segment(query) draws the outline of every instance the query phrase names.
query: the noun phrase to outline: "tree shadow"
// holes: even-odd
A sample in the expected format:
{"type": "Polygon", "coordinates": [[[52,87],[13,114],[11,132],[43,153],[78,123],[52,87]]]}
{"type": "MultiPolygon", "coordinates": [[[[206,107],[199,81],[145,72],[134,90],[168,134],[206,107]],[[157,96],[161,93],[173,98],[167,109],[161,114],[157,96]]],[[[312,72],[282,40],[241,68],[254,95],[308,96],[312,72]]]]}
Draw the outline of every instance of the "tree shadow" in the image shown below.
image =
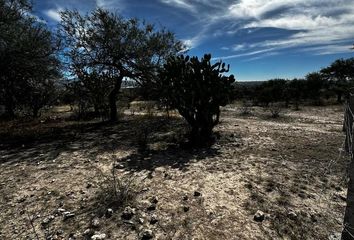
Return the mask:
{"type": "Polygon", "coordinates": [[[210,155],[210,150],[193,150],[180,146],[176,146],[179,138],[172,134],[169,135],[166,133],[177,132],[185,128],[185,124],[181,118],[174,118],[166,119],[165,117],[157,116],[142,117],[140,116],[126,116],[117,123],[103,122],[87,122],[66,124],[44,125],[46,129],[39,131],[37,128],[31,129],[24,134],[20,131],[16,134],[10,131],[6,134],[1,134],[0,147],[0,163],[13,164],[24,162],[27,164],[37,164],[40,162],[53,162],[62,154],[66,154],[69,159],[76,154],[85,159],[94,160],[100,155],[106,153],[113,153],[116,151],[135,151],[139,146],[139,142],[140,134],[148,129],[149,134],[154,136],[149,138],[149,144],[153,144],[157,142],[162,142],[172,147],[160,151],[158,150],[152,151],[147,155],[138,153],[131,155],[123,160],[127,164],[128,169],[137,171],[145,169],[151,170],[159,166],[168,165],[175,167],[176,165],[181,166],[187,163],[192,157],[197,158],[210,155]]]}
{"type": "Polygon", "coordinates": [[[175,146],[171,146],[164,150],[160,151],[151,151],[147,153],[134,153],[117,161],[117,168],[123,168],[126,170],[134,172],[147,171],[151,172],[160,167],[170,167],[175,169],[184,170],[188,167],[191,161],[198,161],[203,160],[207,158],[211,158],[219,154],[218,150],[213,148],[193,149],[191,147],[182,145],[175,146]]]}

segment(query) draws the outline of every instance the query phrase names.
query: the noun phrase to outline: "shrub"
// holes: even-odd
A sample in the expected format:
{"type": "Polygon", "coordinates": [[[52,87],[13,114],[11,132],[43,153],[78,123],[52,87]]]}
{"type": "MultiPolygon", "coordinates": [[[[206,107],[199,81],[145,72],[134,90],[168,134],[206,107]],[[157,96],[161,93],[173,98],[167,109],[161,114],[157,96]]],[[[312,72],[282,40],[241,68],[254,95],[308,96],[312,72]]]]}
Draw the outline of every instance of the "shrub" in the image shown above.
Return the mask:
{"type": "Polygon", "coordinates": [[[281,115],[280,114],[283,110],[283,104],[281,103],[270,103],[268,107],[269,112],[271,113],[271,117],[273,118],[277,118],[281,115]]]}
{"type": "Polygon", "coordinates": [[[161,79],[161,85],[162,101],[167,103],[171,107],[176,109],[185,119],[191,127],[190,140],[193,145],[197,146],[201,146],[209,144],[211,139],[213,127],[219,122],[220,110],[220,106],[225,106],[228,102],[232,93],[232,85],[235,80],[233,75],[225,76],[222,74],[229,71],[229,66],[225,67],[225,63],[219,62],[211,65],[211,55],[207,54],[200,60],[196,57],[189,58],[189,56],[184,57],[183,55],[179,56],[170,57],[165,65],[160,75],[161,79]]]}

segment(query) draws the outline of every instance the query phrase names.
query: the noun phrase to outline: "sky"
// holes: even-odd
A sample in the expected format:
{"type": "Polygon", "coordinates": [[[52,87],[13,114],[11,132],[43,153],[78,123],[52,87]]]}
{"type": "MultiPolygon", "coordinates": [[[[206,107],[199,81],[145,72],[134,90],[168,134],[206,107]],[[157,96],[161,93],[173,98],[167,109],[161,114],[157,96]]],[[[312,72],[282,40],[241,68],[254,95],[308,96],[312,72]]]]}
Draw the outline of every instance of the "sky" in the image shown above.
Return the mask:
{"type": "Polygon", "coordinates": [[[86,13],[98,7],[104,8],[118,13],[127,18],[136,17],[153,24],[157,27],[165,27],[175,33],[177,39],[183,41],[189,50],[187,54],[200,57],[207,53],[211,53],[214,61],[221,60],[230,65],[230,73],[234,74],[238,81],[266,80],[274,78],[303,78],[308,72],[318,71],[337,59],[354,57],[354,50],[349,49],[354,45],[354,0],[34,0],[34,14],[47,22],[48,26],[54,29],[60,20],[59,11],[66,9],[77,9],[82,13],[86,13]]]}

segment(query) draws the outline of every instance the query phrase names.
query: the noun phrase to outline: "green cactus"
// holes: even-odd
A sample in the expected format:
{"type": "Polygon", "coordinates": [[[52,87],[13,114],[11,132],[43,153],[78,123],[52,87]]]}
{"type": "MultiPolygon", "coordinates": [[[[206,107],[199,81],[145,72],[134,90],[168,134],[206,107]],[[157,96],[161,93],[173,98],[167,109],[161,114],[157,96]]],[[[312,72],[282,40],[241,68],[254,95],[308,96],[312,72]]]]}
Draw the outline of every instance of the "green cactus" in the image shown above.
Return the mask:
{"type": "Polygon", "coordinates": [[[180,114],[184,117],[191,127],[190,139],[193,144],[201,146],[209,145],[212,139],[212,129],[219,122],[220,110],[220,106],[224,106],[228,103],[232,88],[232,84],[235,80],[234,75],[226,76],[222,74],[229,71],[230,66],[220,61],[212,64],[210,54],[206,54],[200,60],[196,57],[182,56],[184,55],[170,57],[165,65],[161,75],[161,92],[162,100],[172,107],[178,110],[180,114]]]}

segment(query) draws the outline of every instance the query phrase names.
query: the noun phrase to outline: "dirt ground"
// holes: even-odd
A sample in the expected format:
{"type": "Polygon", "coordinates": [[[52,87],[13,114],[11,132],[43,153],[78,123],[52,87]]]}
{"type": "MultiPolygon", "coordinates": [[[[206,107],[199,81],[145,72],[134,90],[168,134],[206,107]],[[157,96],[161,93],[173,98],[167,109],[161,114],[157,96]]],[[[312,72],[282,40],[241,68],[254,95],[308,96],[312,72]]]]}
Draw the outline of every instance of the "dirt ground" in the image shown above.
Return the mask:
{"type": "MultiPolygon", "coordinates": [[[[317,239],[334,239],[341,230],[345,204],[346,167],[349,159],[341,151],[344,139],[342,128],[343,106],[304,107],[299,111],[288,110],[277,119],[270,118],[268,113],[256,107],[251,115],[243,116],[235,104],[223,108],[220,124],[214,129],[219,138],[210,149],[192,150],[181,144],[185,123],[179,118],[166,119],[160,116],[145,117],[127,114],[116,125],[91,121],[77,123],[54,117],[34,122],[10,122],[0,124],[0,239],[104,239],[148,239],[151,232],[155,239],[317,239]],[[133,196],[125,201],[119,201],[113,196],[116,191],[110,186],[118,182],[118,188],[126,189],[133,196]],[[254,216],[258,210],[264,213],[264,221],[255,221],[254,216]],[[141,150],[145,143],[140,140],[146,137],[148,151],[141,150]],[[130,208],[132,216],[122,217],[125,208],[125,214],[130,208]],[[112,173],[113,165],[115,170],[114,179],[112,173]]],[[[59,111],[52,114],[60,116],[63,112],[59,111]]]]}

